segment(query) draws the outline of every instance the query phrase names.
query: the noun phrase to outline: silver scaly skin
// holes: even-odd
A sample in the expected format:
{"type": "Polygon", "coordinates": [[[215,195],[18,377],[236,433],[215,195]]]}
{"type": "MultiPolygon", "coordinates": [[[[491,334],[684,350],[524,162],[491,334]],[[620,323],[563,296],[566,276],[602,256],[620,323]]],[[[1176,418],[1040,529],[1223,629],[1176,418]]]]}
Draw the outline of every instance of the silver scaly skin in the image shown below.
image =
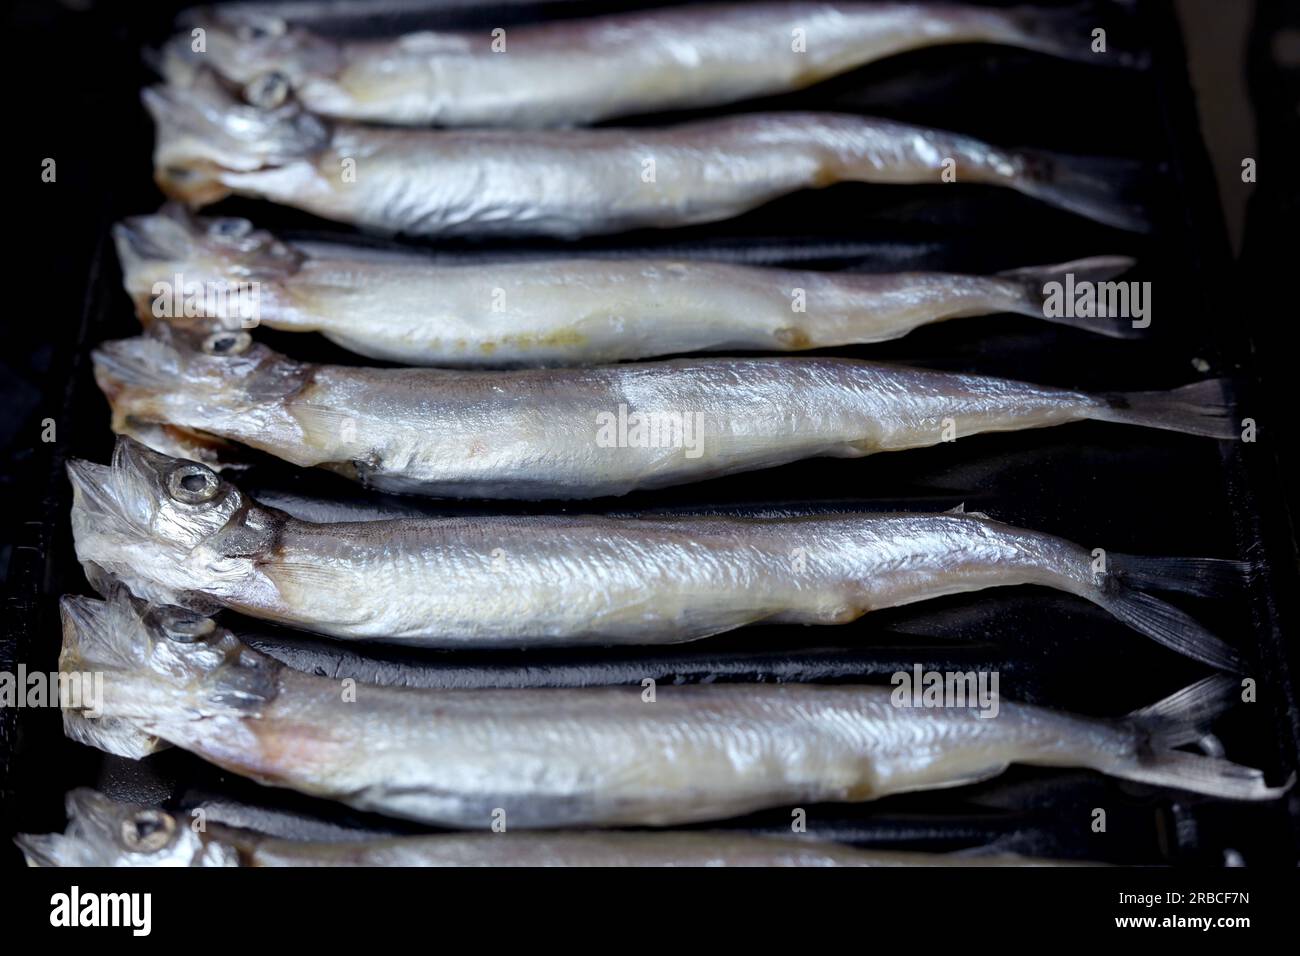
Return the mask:
{"type": "MultiPolygon", "coordinates": [[[[1120,274],[1134,265],[1127,257],[1107,256],[986,276],[923,272],[877,275],[768,268],[680,259],[551,259],[448,263],[426,256],[331,243],[285,243],[241,219],[196,220],[171,203],[157,215],[128,218],[113,229],[126,286],[144,323],[172,316],[156,304],[157,290],[181,282],[196,288],[229,290],[257,282],[256,324],[280,330],[321,333],[335,343],[367,357],[409,365],[456,367],[504,367],[596,364],[699,351],[790,351],[889,340],[927,323],[1008,311],[1044,320],[1043,286],[1068,275],[1099,282],[1120,274]]],[[[240,302],[231,296],[212,296],[206,313],[232,324],[241,322],[240,302]]],[[[1126,323],[1113,319],[1052,319],[1110,335],[1124,336],[1126,323]]]]}
{"type": "Polygon", "coordinates": [[[1122,720],[1098,720],[1000,701],[995,717],[965,705],[936,708],[897,706],[895,689],[885,686],[726,684],[661,687],[650,701],[639,686],[577,689],[429,690],[356,684],[292,670],[242,644],[232,633],[185,610],[145,606],[116,589],[107,601],[64,597],[62,670],[104,672],[103,693],[93,718],[72,704],[64,709],[65,731],[75,740],[135,758],[167,744],[180,747],[243,777],[402,818],[469,829],[487,829],[502,816],[509,829],[636,825],[663,826],[731,817],[771,807],[870,800],[897,793],[961,785],[1000,774],[1011,763],[1090,768],[1123,778],[1237,799],[1272,799],[1284,791],[1266,785],[1261,771],[1173,749],[1205,733],[1200,727],[1241,693],[1236,679],[1213,677],[1122,720]]]}
{"type": "Polygon", "coordinates": [[[1020,10],[984,10],[955,4],[850,3],[739,3],[652,10],[542,24],[512,26],[503,31],[421,32],[383,39],[333,39],[267,16],[243,17],[238,6],[219,7],[194,21],[207,31],[204,52],[192,53],[190,32],[181,33],[164,49],[164,70],[174,82],[185,82],[196,68],[212,68],[256,99],[271,102],[290,88],[309,109],[324,116],[386,124],[532,127],[583,124],[624,115],[717,105],[799,89],[873,61],[922,47],[966,43],[1004,44],[1097,63],[1124,61],[1126,57],[1090,54],[1092,20],[1020,10]]]}
{"type": "Polygon", "coordinates": [[[113,409],[113,427],[162,451],[213,463],[233,460],[228,445],[237,442],[297,465],[330,469],[379,490],[449,497],[538,499],[602,497],[691,482],[824,456],[846,458],[924,447],[984,432],[1016,431],[1087,420],[1129,423],[1226,439],[1238,436],[1221,381],[1210,380],[1168,392],[1098,395],[995,378],[830,358],[703,358],[579,368],[507,370],[383,369],[298,362],[255,342],[247,332],[158,322],[146,336],[104,343],[94,353],[96,379],[113,409]]]}
{"type": "Polygon", "coordinates": [[[1146,215],[1128,200],[1140,170],[1128,162],[1058,156],[1039,151],[1002,149],[967,136],[852,115],[795,112],[752,114],[697,121],[667,127],[524,131],[502,130],[416,130],[330,122],[305,111],[293,100],[267,110],[238,102],[205,72],[188,85],[146,88],[143,98],[157,125],[154,176],[164,194],[198,207],[232,194],[265,199],[331,219],[379,231],[424,236],[469,235],[539,235],[571,238],[643,228],[675,227],[729,219],[791,192],[846,182],[934,184],[946,181],[1004,186],[1119,228],[1145,230],[1146,215]]]}
{"type": "Polygon", "coordinates": [[[1147,636],[1216,667],[1238,668],[1237,654],[1182,612],[1142,591],[1145,586],[1215,594],[1243,572],[1238,562],[1203,559],[1149,559],[1110,554],[1104,571],[1085,547],[969,514],[841,514],[794,518],[532,516],[453,518],[409,518],[317,524],[262,506],[203,465],[167,457],[120,437],[110,467],[74,459],[67,465],[74,488],[72,522],[77,554],[93,583],[117,578],[141,598],[208,611],[225,608],[343,639],[372,639],[434,647],[661,644],[699,639],[752,623],[842,624],[872,610],[1002,585],[1040,584],[1096,602],[1147,636]]]}
{"type": "Polygon", "coordinates": [[[153,807],[116,801],[88,789],[77,789],[66,796],[69,825],[65,834],[21,834],[15,838],[30,866],[347,867],[392,866],[437,867],[519,866],[524,867],[743,867],[1049,866],[1068,864],[1002,854],[961,855],[863,849],[810,838],[770,837],[728,832],[555,832],[455,833],[317,841],[281,839],[211,821],[201,833],[189,827],[189,818],[153,807]]]}

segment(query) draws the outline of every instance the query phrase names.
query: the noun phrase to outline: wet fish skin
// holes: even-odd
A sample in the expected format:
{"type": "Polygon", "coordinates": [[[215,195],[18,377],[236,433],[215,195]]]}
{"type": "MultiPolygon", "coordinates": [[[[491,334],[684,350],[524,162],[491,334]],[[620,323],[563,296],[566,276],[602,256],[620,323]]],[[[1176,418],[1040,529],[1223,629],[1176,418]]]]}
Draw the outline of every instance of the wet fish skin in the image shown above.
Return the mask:
{"type": "Polygon", "coordinates": [[[206,30],[206,49],[192,54],[190,32],[181,33],[165,48],[164,69],[176,82],[186,82],[197,67],[216,69],[225,79],[245,86],[252,97],[274,100],[288,86],[312,112],[338,119],[416,125],[539,127],[589,123],[625,115],[718,105],[802,88],[865,64],[914,49],[945,44],[996,43],[1104,64],[1121,57],[1093,55],[1089,39],[1096,20],[1018,10],[992,10],[950,4],[850,3],[740,3],[661,9],[512,27],[504,31],[504,51],[492,31],[421,32],[383,39],[334,39],[263,16],[247,24],[236,11],[220,10],[198,21],[206,30]]]}
{"type": "Polygon", "coordinates": [[[581,826],[668,825],[726,818],[765,808],[821,802],[857,802],[910,791],[956,786],[997,775],[1011,763],[1092,768],[1114,776],[1239,799],[1272,799],[1284,791],[1266,786],[1260,771],[1175,750],[1241,692],[1232,678],[1210,678],[1163,703],[1123,720],[1098,720],[1000,701],[997,716],[985,719],[969,707],[901,707],[890,686],[723,684],[659,688],[652,702],[636,687],[547,690],[426,690],[358,685],[297,672],[243,646],[230,632],[215,626],[196,636],[193,616],[182,611],[178,641],[168,609],[143,610],[118,590],[107,603],[65,596],[62,669],[105,671],[104,692],[94,721],[72,706],[64,710],[65,730],[73,739],[132,757],[170,743],[241,776],[397,817],[469,829],[488,829],[504,812],[507,830],[581,826]]]}
{"type": "Polygon", "coordinates": [[[1008,855],[961,855],[863,849],[814,839],[755,836],[740,832],[590,832],[456,833],[392,837],[378,836],[325,842],[281,839],[211,821],[202,832],[194,831],[186,818],[149,806],[116,801],[83,787],[65,797],[70,826],[64,834],[20,835],[15,839],[31,866],[189,866],[193,867],[376,866],[463,867],[492,866],[778,867],[903,866],[1034,866],[1067,864],[1008,855]]]}
{"type": "Polygon", "coordinates": [[[380,490],[454,497],[546,499],[597,497],[696,481],[823,456],[850,458],[933,445],[977,433],[1045,427],[1089,419],[1136,424],[1222,438],[1238,437],[1222,382],[1211,380],[1169,392],[1105,396],[993,378],[830,358],[702,358],[572,369],[481,370],[377,369],[303,363],[281,356],[240,331],[213,332],[157,323],[148,336],[105,343],[93,353],[97,380],[113,409],[113,427],[171,453],[215,463],[230,461],[212,441],[244,444],[302,467],[326,467],[380,490]]]}
{"type": "Polygon", "coordinates": [[[872,610],[1001,585],[1038,584],[1072,593],[1100,605],[1142,633],[1186,655],[1229,670],[1241,667],[1236,653],[1179,610],[1145,593],[1145,589],[1176,589],[1211,597],[1238,583],[1244,568],[1231,560],[1133,558],[1111,553],[1099,571],[1090,550],[1056,537],[965,514],[842,514],[787,518],[543,516],[401,519],[315,524],[260,505],[202,465],[167,457],[120,437],[110,467],[74,459],[68,466],[74,489],[72,524],[78,558],[94,583],[115,578],[147,600],[210,612],[223,607],[342,639],[371,639],[433,647],[498,647],[677,643],[702,638],[755,622],[842,624],[872,610]]]}
{"type": "Polygon", "coordinates": [[[654,128],[551,130],[413,130],[327,122],[290,101],[270,110],[241,105],[204,73],[189,86],[151,87],[142,96],[157,125],[154,157],[155,177],[163,193],[192,205],[205,205],[231,194],[261,198],[373,230],[422,236],[535,235],[571,238],[643,228],[675,227],[729,219],[791,192],[846,182],[901,184],[938,183],[955,175],[957,182],[1005,186],[1118,228],[1146,230],[1147,215],[1130,201],[1141,167],[1131,163],[999,148],[967,136],[852,115],[823,113],[755,113],[654,128]]]}
{"type": "MultiPolygon", "coordinates": [[[[1127,257],[1107,256],[989,276],[924,272],[878,275],[768,268],[678,259],[550,259],[449,264],[418,255],[379,252],[338,243],[284,243],[242,219],[196,220],[171,204],[158,215],[130,218],[113,229],[127,287],[144,322],[155,322],[155,291],[182,282],[205,289],[232,290],[242,283],[257,282],[256,324],[280,330],[318,333],[362,356],[409,365],[453,367],[504,367],[597,364],[679,353],[736,349],[790,351],[888,340],[931,322],[988,313],[1015,312],[1044,320],[1043,285],[1071,275],[1096,281],[1114,277],[1134,265],[1127,257]]],[[[243,324],[240,299],[213,295],[206,312],[231,324],[243,324]]],[[[1132,334],[1127,320],[1097,319],[1072,323],[1108,335],[1132,334]]]]}

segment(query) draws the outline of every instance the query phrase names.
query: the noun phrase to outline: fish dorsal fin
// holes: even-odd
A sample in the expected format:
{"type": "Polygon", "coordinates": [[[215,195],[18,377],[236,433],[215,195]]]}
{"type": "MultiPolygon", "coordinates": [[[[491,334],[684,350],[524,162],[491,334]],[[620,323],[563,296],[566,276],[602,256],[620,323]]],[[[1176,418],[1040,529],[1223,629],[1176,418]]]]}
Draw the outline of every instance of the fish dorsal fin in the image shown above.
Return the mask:
{"type": "Polygon", "coordinates": [[[989,520],[993,520],[987,513],[975,511],[967,511],[964,502],[943,512],[947,514],[962,515],[979,519],[989,520]]]}

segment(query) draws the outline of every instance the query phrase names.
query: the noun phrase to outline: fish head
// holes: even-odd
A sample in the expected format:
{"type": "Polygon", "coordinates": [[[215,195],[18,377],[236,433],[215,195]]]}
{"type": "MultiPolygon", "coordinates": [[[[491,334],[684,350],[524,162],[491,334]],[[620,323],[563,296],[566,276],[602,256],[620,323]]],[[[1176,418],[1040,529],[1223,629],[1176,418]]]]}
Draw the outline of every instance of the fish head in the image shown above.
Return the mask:
{"type": "Polygon", "coordinates": [[[59,696],[65,733],[71,739],[117,755],[138,759],[173,744],[191,748],[216,738],[236,747],[250,735],[243,719],[257,716],[278,695],[280,664],[252,649],[208,616],[186,608],[155,604],[133,596],[118,580],[103,577],[105,600],[69,595],[60,600],[63,640],[59,663],[69,690],[59,696]]]}
{"type": "Polygon", "coordinates": [[[338,44],[305,29],[291,25],[283,18],[261,11],[243,11],[232,7],[202,10],[189,18],[189,30],[177,34],[165,44],[158,59],[160,71],[172,85],[186,85],[205,69],[213,69],[225,79],[242,87],[244,96],[249,102],[263,106],[277,106],[291,90],[306,82],[319,82],[339,74],[346,64],[338,44]]]}
{"type": "Polygon", "coordinates": [[[119,437],[109,466],[76,459],[67,463],[73,490],[72,524],[78,557],[94,584],[109,576],[121,581],[136,594],[156,602],[210,610],[233,599],[260,579],[255,557],[273,544],[284,516],[255,504],[206,465],[161,454],[126,436],[119,437]]]}
{"type": "Polygon", "coordinates": [[[215,202],[232,191],[226,177],[292,168],[309,175],[313,159],[329,145],[333,132],[327,122],[303,109],[296,100],[288,96],[278,105],[270,108],[244,103],[209,71],[200,71],[186,84],[157,85],[142,90],[143,103],[156,124],[154,159],[155,180],[166,195],[195,206],[215,202]]]}
{"type": "Polygon", "coordinates": [[[213,463],[230,463],[232,450],[223,444],[230,439],[262,448],[297,427],[285,408],[289,400],[310,380],[310,367],[288,359],[255,341],[246,330],[226,327],[219,319],[197,319],[156,323],[142,336],[103,343],[93,354],[96,381],[112,407],[114,431],[133,436],[160,451],[213,463]]]}
{"type": "Polygon", "coordinates": [[[204,834],[173,814],[152,806],[114,800],[89,788],[79,788],[67,794],[65,801],[68,824],[64,833],[16,835],[15,840],[30,866],[53,867],[84,866],[130,867],[139,866],[237,866],[237,858],[233,850],[205,839],[204,834]]]}
{"type": "Polygon", "coordinates": [[[130,217],[113,226],[113,236],[123,271],[125,288],[135,301],[141,318],[147,324],[154,318],[176,319],[207,315],[225,320],[227,324],[248,318],[238,310],[263,283],[278,281],[298,271],[303,256],[264,230],[255,229],[250,221],[238,217],[198,219],[177,203],[168,203],[155,215],[130,217]]]}

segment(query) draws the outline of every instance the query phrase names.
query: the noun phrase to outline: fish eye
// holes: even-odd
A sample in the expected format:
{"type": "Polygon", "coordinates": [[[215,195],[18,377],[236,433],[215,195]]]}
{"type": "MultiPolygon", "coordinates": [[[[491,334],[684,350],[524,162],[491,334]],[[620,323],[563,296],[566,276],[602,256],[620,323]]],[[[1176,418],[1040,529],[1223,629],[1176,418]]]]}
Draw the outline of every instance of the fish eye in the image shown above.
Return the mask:
{"type": "Polygon", "coordinates": [[[245,331],[219,331],[208,336],[202,343],[202,348],[205,353],[216,356],[238,355],[247,350],[252,340],[250,335],[245,331]]]}
{"type": "Polygon", "coordinates": [[[272,109],[284,103],[288,98],[290,91],[290,83],[286,75],[278,71],[272,71],[262,74],[244,86],[244,97],[254,106],[264,109],[272,109]]]}
{"type": "Polygon", "coordinates": [[[212,221],[207,228],[208,235],[214,238],[242,238],[250,233],[253,227],[249,220],[236,218],[220,218],[212,221]]]}
{"type": "Polygon", "coordinates": [[[281,19],[270,17],[259,17],[240,24],[235,31],[238,39],[245,42],[260,40],[282,35],[286,32],[287,24],[281,19]]]}
{"type": "Polygon", "coordinates": [[[123,845],[130,850],[144,852],[156,851],[166,846],[171,840],[175,831],[176,823],[172,816],[160,810],[148,809],[137,812],[129,818],[122,821],[120,834],[123,845]]]}
{"type": "Polygon", "coordinates": [[[152,614],[152,622],[168,639],[184,644],[195,643],[211,634],[215,629],[215,622],[210,618],[199,613],[176,607],[155,608],[152,614]]]}
{"type": "Polygon", "coordinates": [[[187,504],[198,504],[208,502],[215,497],[220,487],[220,480],[211,469],[196,463],[183,463],[172,470],[167,479],[168,491],[174,499],[187,504]]]}

